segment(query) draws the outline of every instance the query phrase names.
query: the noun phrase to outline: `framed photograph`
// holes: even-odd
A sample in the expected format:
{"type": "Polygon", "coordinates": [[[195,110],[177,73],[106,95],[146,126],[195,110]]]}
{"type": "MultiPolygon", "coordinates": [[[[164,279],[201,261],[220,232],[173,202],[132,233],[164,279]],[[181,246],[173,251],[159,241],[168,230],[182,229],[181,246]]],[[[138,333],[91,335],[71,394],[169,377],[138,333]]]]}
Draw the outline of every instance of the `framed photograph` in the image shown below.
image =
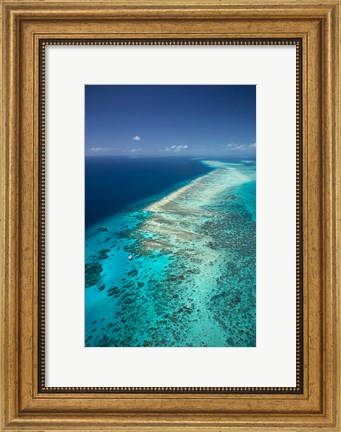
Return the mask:
{"type": "Polygon", "coordinates": [[[2,319],[2,430],[106,430],[121,431],[212,430],[309,430],[340,431],[340,295],[338,258],[340,209],[339,74],[339,2],[244,2],[201,2],[37,1],[2,1],[2,75],[1,205],[2,319]]]}

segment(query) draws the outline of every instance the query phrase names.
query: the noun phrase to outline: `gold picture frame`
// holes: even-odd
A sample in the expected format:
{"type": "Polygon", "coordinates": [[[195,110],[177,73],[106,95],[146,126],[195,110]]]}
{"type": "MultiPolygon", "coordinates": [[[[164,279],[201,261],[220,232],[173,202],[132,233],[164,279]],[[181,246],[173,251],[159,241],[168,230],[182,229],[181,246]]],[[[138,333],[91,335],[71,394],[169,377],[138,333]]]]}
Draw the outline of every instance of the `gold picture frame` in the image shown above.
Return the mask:
{"type": "Polygon", "coordinates": [[[1,316],[2,430],[89,430],[94,428],[112,430],[250,430],[257,428],[263,430],[317,430],[340,431],[339,405],[340,401],[340,288],[337,277],[340,208],[339,89],[339,2],[328,1],[276,2],[269,0],[261,2],[245,1],[154,1],[27,1],[2,1],[2,92],[3,98],[1,148],[1,247],[2,279],[1,316]],[[303,195],[298,196],[298,210],[304,222],[298,226],[297,237],[299,254],[297,300],[297,386],[293,388],[222,388],[220,392],[205,388],[119,388],[44,388],[44,355],[45,337],[44,314],[44,206],[45,200],[44,179],[45,105],[44,82],[44,51],[47,44],[122,44],[225,44],[296,44],[299,71],[297,78],[298,103],[297,108],[297,141],[300,154],[297,177],[303,195]]]}

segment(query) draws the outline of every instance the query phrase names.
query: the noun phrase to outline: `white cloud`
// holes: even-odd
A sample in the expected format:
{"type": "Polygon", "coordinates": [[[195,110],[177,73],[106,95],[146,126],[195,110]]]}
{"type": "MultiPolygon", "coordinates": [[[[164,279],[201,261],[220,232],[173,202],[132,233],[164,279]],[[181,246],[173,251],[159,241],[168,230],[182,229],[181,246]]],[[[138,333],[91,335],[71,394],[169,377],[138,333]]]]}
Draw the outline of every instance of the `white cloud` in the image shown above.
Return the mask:
{"type": "Polygon", "coordinates": [[[232,150],[245,150],[246,148],[247,147],[243,144],[230,144],[226,145],[226,148],[232,150]]]}
{"type": "Polygon", "coordinates": [[[138,152],[142,151],[142,148],[134,148],[129,151],[132,153],[138,152]]]}
{"type": "Polygon", "coordinates": [[[254,149],[256,147],[256,143],[248,144],[239,144],[231,143],[224,146],[224,149],[230,151],[246,151],[250,149],[254,149]]]}
{"type": "Polygon", "coordinates": [[[98,151],[108,150],[107,148],[99,147],[92,147],[90,150],[94,152],[100,152],[98,151]]]}
{"type": "Polygon", "coordinates": [[[140,141],[143,139],[139,136],[137,135],[131,138],[133,141],[140,141]]]}
{"type": "Polygon", "coordinates": [[[185,150],[190,146],[186,145],[173,145],[171,146],[165,147],[165,151],[173,151],[177,152],[180,151],[185,150]]]}

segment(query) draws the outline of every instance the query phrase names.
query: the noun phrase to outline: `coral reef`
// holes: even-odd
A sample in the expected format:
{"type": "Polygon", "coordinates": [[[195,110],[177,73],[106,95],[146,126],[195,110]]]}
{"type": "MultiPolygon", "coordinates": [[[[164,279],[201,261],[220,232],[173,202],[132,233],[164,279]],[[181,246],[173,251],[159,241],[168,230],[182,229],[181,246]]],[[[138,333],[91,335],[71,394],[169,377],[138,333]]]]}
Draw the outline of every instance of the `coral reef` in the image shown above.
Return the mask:
{"type": "Polygon", "coordinates": [[[95,228],[87,233],[86,296],[86,346],[139,347],[172,347],[181,346],[195,347],[224,346],[243,347],[256,345],[256,232],[255,209],[255,166],[213,161],[205,161],[214,169],[209,173],[192,181],[164,197],[158,199],[145,207],[141,206],[105,221],[106,228],[95,228]],[[130,254],[134,259],[127,259],[130,254]]]}

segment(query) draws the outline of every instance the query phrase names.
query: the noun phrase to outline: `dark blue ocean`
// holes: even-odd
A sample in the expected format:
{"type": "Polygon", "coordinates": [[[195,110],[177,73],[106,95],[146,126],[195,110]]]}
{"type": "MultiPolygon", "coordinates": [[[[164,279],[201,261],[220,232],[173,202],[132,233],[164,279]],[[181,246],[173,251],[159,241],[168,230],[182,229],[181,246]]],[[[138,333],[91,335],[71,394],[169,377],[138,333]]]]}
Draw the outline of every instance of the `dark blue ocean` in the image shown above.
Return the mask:
{"type": "Polygon", "coordinates": [[[87,228],[123,210],[133,203],[161,193],[170,189],[178,184],[209,172],[210,168],[203,165],[200,161],[187,158],[140,158],[90,157],[85,159],[85,223],[87,228]]]}

